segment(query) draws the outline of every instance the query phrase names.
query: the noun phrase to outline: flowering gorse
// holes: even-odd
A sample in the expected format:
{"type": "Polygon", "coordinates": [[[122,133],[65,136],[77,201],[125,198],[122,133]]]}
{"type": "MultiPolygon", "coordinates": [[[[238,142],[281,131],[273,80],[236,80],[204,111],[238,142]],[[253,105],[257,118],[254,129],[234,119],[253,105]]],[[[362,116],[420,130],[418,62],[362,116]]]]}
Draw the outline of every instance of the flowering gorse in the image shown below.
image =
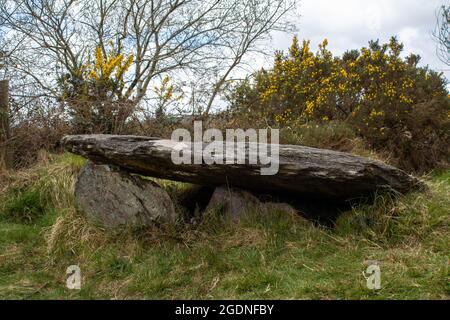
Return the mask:
{"type": "MultiPolygon", "coordinates": [[[[412,54],[402,57],[403,47],[394,36],[387,44],[381,44],[377,41],[370,41],[368,47],[345,52],[341,57],[335,57],[328,49],[328,39],[323,40],[316,52],[312,52],[309,41],[299,42],[295,36],[288,53],[276,52],[273,69],[259,71],[250,79],[243,82],[234,90],[230,100],[233,111],[246,114],[247,119],[263,118],[271,126],[295,128],[310,121],[326,124],[330,122],[344,122],[352,126],[356,134],[363,137],[375,149],[389,148],[393,153],[404,152],[406,156],[414,150],[418,153],[428,154],[431,148],[436,153],[441,153],[435,143],[429,140],[444,141],[447,135],[449,103],[446,81],[442,75],[425,67],[419,67],[420,56],[412,54]]],[[[407,164],[419,168],[419,164],[407,164]]]]}

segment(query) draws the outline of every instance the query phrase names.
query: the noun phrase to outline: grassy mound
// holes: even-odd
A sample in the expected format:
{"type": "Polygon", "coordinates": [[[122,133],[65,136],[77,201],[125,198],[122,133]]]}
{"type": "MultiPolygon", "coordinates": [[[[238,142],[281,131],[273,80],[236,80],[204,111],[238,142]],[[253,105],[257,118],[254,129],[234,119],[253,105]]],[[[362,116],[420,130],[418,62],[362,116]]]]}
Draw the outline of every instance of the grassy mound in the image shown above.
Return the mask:
{"type": "MultiPolygon", "coordinates": [[[[33,169],[0,177],[0,298],[66,299],[91,298],[208,299],[217,298],[270,299],[448,299],[450,294],[448,262],[450,190],[450,170],[426,178],[430,189],[425,193],[415,193],[404,196],[385,194],[378,195],[374,203],[359,205],[339,218],[334,228],[328,229],[315,225],[299,216],[276,212],[262,216],[255,213],[234,224],[216,215],[207,216],[196,223],[126,231],[120,234],[111,234],[90,225],[74,207],[73,190],[77,172],[85,161],[81,158],[66,154],[61,156],[54,156],[33,169]],[[380,263],[382,287],[380,291],[369,291],[363,272],[374,259],[380,263]],[[82,288],[79,292],[66,289],[66,268],[71,265],[80,265],[82,276],[82,288]]],[[[184,189],[184,184],[164,182],[163,186],[174,197],[184,189]]]]}

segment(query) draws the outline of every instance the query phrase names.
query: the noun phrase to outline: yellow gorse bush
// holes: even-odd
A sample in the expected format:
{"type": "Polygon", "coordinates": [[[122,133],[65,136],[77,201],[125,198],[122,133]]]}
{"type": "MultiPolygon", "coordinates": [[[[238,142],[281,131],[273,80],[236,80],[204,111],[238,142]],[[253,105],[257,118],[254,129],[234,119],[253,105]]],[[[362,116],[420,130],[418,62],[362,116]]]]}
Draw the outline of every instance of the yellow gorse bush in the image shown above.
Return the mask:
{"type": "MultiPolygon", "coordinates": [[[[332,121],[343,121],[351,125],[357,134],[363,137],[375,148],[390,148],[394,153],[405,152],[400,157],[411,157],[413,151],[419,154],[442,154],[447,152],[448,148],[436,147],[440,142],[449,139],[449,101],[445,80],[441,74],[419,65],[420,57],[411,53],[408,57],[402,57],[403,45],[394,37],[387,43],[381,44],[377,41],[369,41],[369,46],[356,50],[347,51],[342,56],[336,57],[328,50],[328,39],[319,44],[317,52],[313,52],[309,41],[300,42],[295,36],[287,53],[276,52],[272,69],[258,71],[254,77],[239,84],[231,95],[232,110],[247,113],[247,118],[254,118],[257,114],[269,124],[292,128],[313,121],[317,123],[328,123],[332,121]]],[[[420,167],[416,160],[404,166],[420,167]]],[[[432,163],[421,166],[427,168],[432,163]]]]}
{"type": "Polygon", "coordinates": [[[335,58],[327,48],[328,40],[326,39],[319,45],[319,49],[315,54],[310,50],[310,41],[303,41],[301,48],[296,36],[286,57],[280,51],[276,54],[274,68],[267,75],[267,85],[260,93],[261,101],[270,108],[279,123],[280,119],[290,120],[283,115],[286,109],[291,108],[293,117],[302,117],[315,120],[343,118],[350,116],[356,117],[358,112],[366,112],[365,116],[369,117],[371,108],[356,108],[375,101],[386,100],[404,105],[403,110],[407,110],[411,105],[417,102],[415,98],[415,77],[408,72],[408,61],[400,59],[401,45],[393,38],[390,43],[382,46],[372,42],[370,48],[362,48],[361,52],[353,57],[348,53],[346,59],[335,58]]]}
{"type": "Polygon", "coordinates": [[[366,123],[371,117],[371,113],[376,104],[380,106],[384,114],[390,114],[409,113],[413,112],[413,105],[422,102],[416,93],[418,87],[432,78],[439,78],[438,74],[417,67],[418,57],[412,55],[403,60],[400,56],[403,46],[393,37],[388,44],[381,45],[377,42],[371,42],[369,47],[360,50],[347,52],[342,58],[333,56],[327,48],[328,40],[324,39],[316,53],[312,52],[309,41],[304,41],[300,47],[299,40],[295,36],[287,56],[280,52],[276,53],[273,69],[268,72],[262,71],[255,78],[259,83],[255,84],[261,103],[257,106],[263,108],[264,112],[278,123],[287,125],[290,121],[299,119],[326,121],[341,119],[356,118],[360,121],[366,123]],[[286,110],[290,110],[287,117],[286,110]]]}
{"type": "Polygon", "coordinates": [[[62,91],[60,99],[67,103],[72,120],[77,131],[83,133],[99,132],[106,133],[119,133],[125,128],[126,122],[133,112],[134,108],[133,101],[130,100],[130,95],[125,94],[128,89],[126,85],[126,75],[134,61],[133,54],[128,55],[122,54],[120,48],[115,48],[114,44],[109,42],[110,49],[108,50],[102,46],[96,46],[86,62],[76,69],[75,73],[65,75],[60,79],[62,91]]]}
{"type": "Polygon", "coordinates": [[[123,78],[125,74],[129,69],[132,64],[134,59],[133,55],[129,55],[125,58],[123,54],[103,54],[102,50],[99,45],[95,50],[94,59],[94,63],[90,63],[82,67],[87,71],[88,79],[92,80],[97,81],[103,80],[117,82],[123,81],[123,78]]]}

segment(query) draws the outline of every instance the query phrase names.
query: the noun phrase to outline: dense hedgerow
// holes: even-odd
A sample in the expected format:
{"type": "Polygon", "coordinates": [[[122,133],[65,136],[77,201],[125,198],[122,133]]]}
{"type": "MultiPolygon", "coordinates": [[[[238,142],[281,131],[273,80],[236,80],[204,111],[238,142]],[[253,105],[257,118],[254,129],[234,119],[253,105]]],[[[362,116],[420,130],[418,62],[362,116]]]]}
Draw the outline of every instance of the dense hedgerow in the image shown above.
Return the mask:
{"type": "Polygon", "coordinates": [[[422,172],[437,167],[446,166],[446,161],[450,156],[449,142],[450,116],[450,106],[446,82],[442,75],[425,67],[419,67],[420,56],[412,54],[406,57],[402,57],[403,46],[393,37],[387,44],[371,41],[368,47],[346,52],[340,57],[334,57],[327,47],[328,41],[324,40],[315,54],[310,50],[310,41],[303,41],[301,47],[295,37],[287,55],[277,51],[273,68],[257,72],[253,77],[242,82],[235,88],[229,98],[232,112],[242,116],[249,122],[265,120],[269,125],[295,130],[311,121],[324,125],[331,122],[345,123],[351,127],[355,135],[362,137],[369,147],[378,150],[388,152],[398,165],[410,171],[422,172]]]}

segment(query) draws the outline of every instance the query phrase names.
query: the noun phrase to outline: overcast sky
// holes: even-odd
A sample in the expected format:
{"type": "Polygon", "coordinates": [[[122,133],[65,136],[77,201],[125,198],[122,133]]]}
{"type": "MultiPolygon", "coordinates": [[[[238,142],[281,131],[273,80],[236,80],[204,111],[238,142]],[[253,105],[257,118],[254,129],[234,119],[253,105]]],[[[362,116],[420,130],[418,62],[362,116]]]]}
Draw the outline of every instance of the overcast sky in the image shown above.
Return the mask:
{"type": "MultiPolygon", "coordinates": [[[[300,0],[298,11],[300,16],[297,23],[299,39],[311,39],[312,49],[316,50],[319,43],[326,37],[329,41],[329,49],[336,55],[340,54],[349,49],[356,49],[366,45],[370,39],[379,39],[383,43],[388,41],[391,36],[396,35],[405,46],[405,52],[419,54],[422,58],[422,65],[428,64],[432,69],[445,72],[446,79],[450,79],[450,67],[438,60],[436,53],[436,43],[432,37],[432,32],[436,24],[436,11],[443,4],[450,5],[450,0],[300,0]]],[[[291,36],[277,34],[273,39],[273,47],[285,50],[290,46],[291,36]]]]}

